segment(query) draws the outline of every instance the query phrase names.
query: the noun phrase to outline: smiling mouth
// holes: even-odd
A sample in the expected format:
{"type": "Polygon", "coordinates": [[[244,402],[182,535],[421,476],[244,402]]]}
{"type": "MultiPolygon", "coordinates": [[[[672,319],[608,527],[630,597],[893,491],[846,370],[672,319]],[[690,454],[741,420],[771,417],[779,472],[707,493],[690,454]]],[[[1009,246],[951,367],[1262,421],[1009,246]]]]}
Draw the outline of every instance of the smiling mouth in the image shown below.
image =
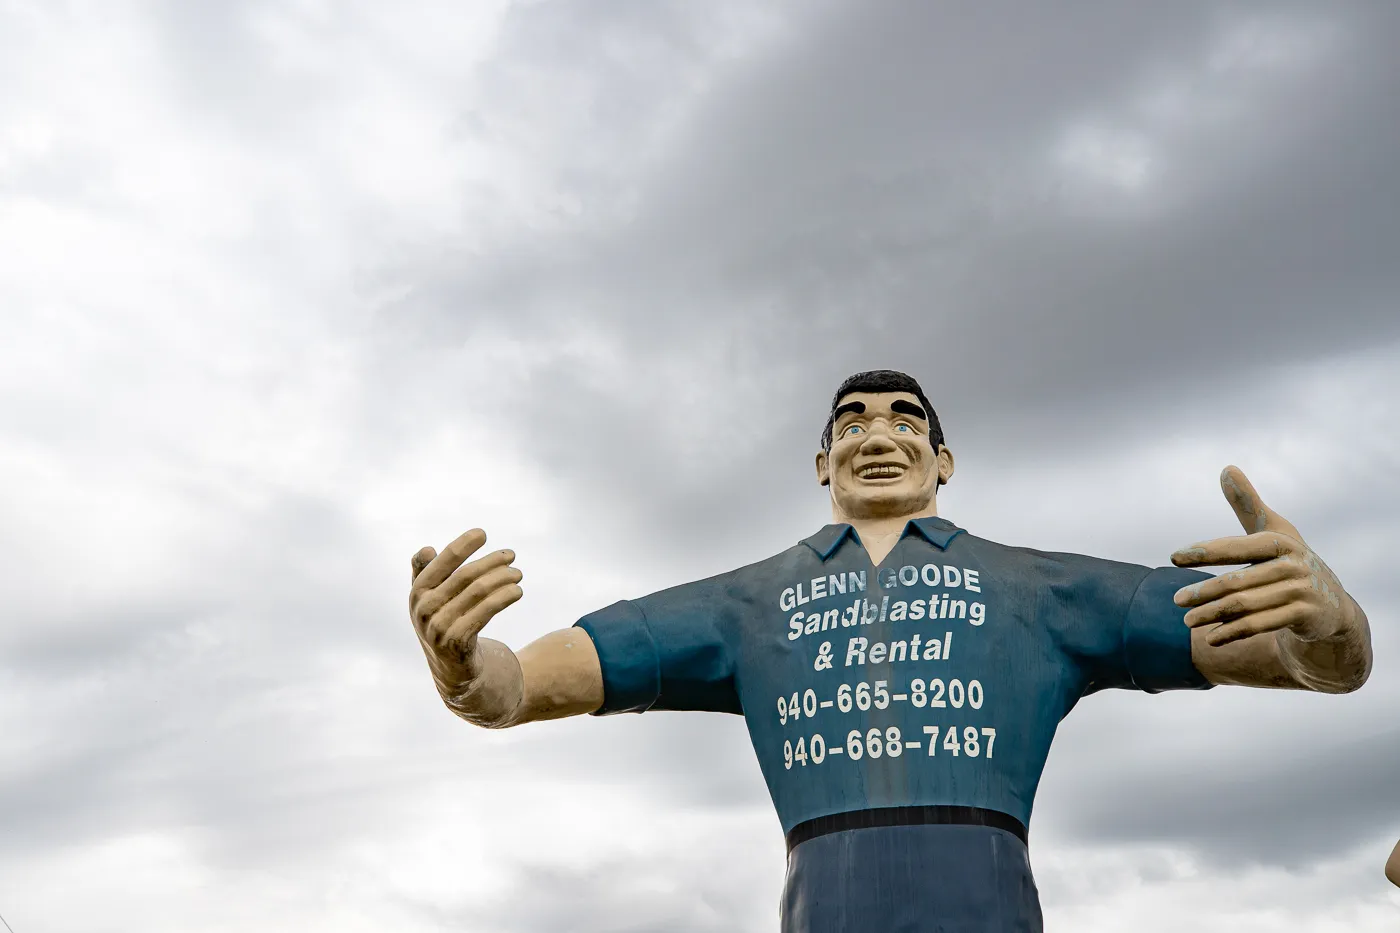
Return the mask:
{"type": "Polygon", "coordinates": [[[907,469],[904,465],[897,464],[872,464],[859,468],[856,472],[857,477],[862,480],[882,480],[897,479],[903,476],[907,469]]]}

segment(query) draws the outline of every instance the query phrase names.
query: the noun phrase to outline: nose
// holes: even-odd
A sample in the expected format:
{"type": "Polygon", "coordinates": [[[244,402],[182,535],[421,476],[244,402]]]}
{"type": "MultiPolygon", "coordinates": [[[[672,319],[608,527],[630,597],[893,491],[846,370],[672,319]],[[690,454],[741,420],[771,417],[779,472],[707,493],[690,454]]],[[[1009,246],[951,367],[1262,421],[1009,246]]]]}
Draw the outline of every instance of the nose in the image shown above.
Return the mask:
{"type": "Polygon", "coordinates": [[[872,455],[897,450],[897,446],[888,432],[883,426],[872,425],[859,449],[862,454],[872,455]]]}

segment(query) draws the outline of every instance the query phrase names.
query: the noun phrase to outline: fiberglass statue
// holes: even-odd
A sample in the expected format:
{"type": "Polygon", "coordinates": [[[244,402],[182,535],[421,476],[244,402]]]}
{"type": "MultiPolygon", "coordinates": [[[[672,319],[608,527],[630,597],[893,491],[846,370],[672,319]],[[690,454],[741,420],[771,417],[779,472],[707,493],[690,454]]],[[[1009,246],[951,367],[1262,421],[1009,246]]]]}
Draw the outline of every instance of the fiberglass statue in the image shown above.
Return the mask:
{"type": "Polygon", "coordinates": [[[426,547],[412,558],[411,616],[444,704],[466,721],[491,729],[586,713],[703,710],[743,715],[787,841],[788,863],[780,926],[787,933],[1041,930],[1041,912],[1028,858],[1027,827],[1035,791],[1058,723],[1081,697],[1110,687],[1155,692],[1225,684],[1344,693],[1362,686],[1372,666],[1367,617],[1290,523],[1265,507],[1241,471],[1227,467],[1220,482],[1246,534],[1198,543],[1172,554],[1173,567],[1156,569],[1090,557],[1005,546],[973,535],[936,514],[936,492],[955,472],[936,414],[914,378],[879,370],[847,378],[835,395],[816,461],[817,482],[830,489],[832,522],[778,555],[738,570],[604,608],[517,651],[478,632],[522,593],[512,551],[499,550],[465,564],[487,541],[482,530],[468,531],[439,554],[426,547]],[[1248,564],[1219,576],[1182,568],[1248,564]]]}

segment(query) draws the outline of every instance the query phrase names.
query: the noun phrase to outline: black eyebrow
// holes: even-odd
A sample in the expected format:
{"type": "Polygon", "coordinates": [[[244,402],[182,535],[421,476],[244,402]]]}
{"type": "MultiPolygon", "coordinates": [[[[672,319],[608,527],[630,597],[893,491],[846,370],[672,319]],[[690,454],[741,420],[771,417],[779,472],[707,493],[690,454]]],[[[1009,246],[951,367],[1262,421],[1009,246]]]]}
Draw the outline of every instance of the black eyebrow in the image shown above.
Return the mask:
{"type": "Polygon", "coordinates": [[[832,412],[832,419],[833,423],[846,413],[864,414],[866,407],[862,401],[852,401],[839,406],[832,412]]]}
{"type": "Polygon", "coordinates": [[[924,409],[918,405],[903,399],[895,399],[891,405],[891,411],[913,416],[928,422],[928,417],[924,409]]]}

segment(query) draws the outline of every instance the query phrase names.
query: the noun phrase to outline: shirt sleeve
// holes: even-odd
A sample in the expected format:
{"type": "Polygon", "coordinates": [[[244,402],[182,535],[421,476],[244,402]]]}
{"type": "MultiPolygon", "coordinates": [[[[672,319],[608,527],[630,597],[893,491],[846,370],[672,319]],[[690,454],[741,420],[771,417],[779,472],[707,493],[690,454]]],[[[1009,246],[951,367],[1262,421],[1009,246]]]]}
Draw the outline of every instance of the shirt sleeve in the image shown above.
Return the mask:
{"type": "Polygon", "coordinates": [[[735,604],[721,578],[677,586],[636,600],[624,600],[585,616],[576,623],[592,639],[599,656],[604,684],[604,702],[597,715],[654,710],[682,710],[743,713],[735,685],[733,652],[721,633],[734,630],[735,604]]]}
{"type": "Polygon", "coordinates": [[[1209,578],[1208,574],[1180,568],[1169,567],[1151,570],[1144,576],[1135,591],[1123,622],[1124,662],[1133,686],[1148,693],[1180,689],[1205,689],[1212,686],[1193,664],[1191,649],[1191,631],[1183,621],[1188,609],[1176,605],[1172,597],[1180,588],[1209,578]]]}
{"type": "Polygon", "coordinates": [[[1174,604],[1173,595],[1181,587],[1209,578],[1209,574],[1172,567],[1153,569],[1142,566],[1074,555],[1055,555],[1046,569],[1052,626],[1063,650],[1076,659],[1084,673],[1083,696],[1107,688],[1135,689],[1150,693],[1181,689],[1204,689],[1212,686],[1195,667],[1191,654],[1191,632],[1183,620],[1187,610],[1174,604]]]}

